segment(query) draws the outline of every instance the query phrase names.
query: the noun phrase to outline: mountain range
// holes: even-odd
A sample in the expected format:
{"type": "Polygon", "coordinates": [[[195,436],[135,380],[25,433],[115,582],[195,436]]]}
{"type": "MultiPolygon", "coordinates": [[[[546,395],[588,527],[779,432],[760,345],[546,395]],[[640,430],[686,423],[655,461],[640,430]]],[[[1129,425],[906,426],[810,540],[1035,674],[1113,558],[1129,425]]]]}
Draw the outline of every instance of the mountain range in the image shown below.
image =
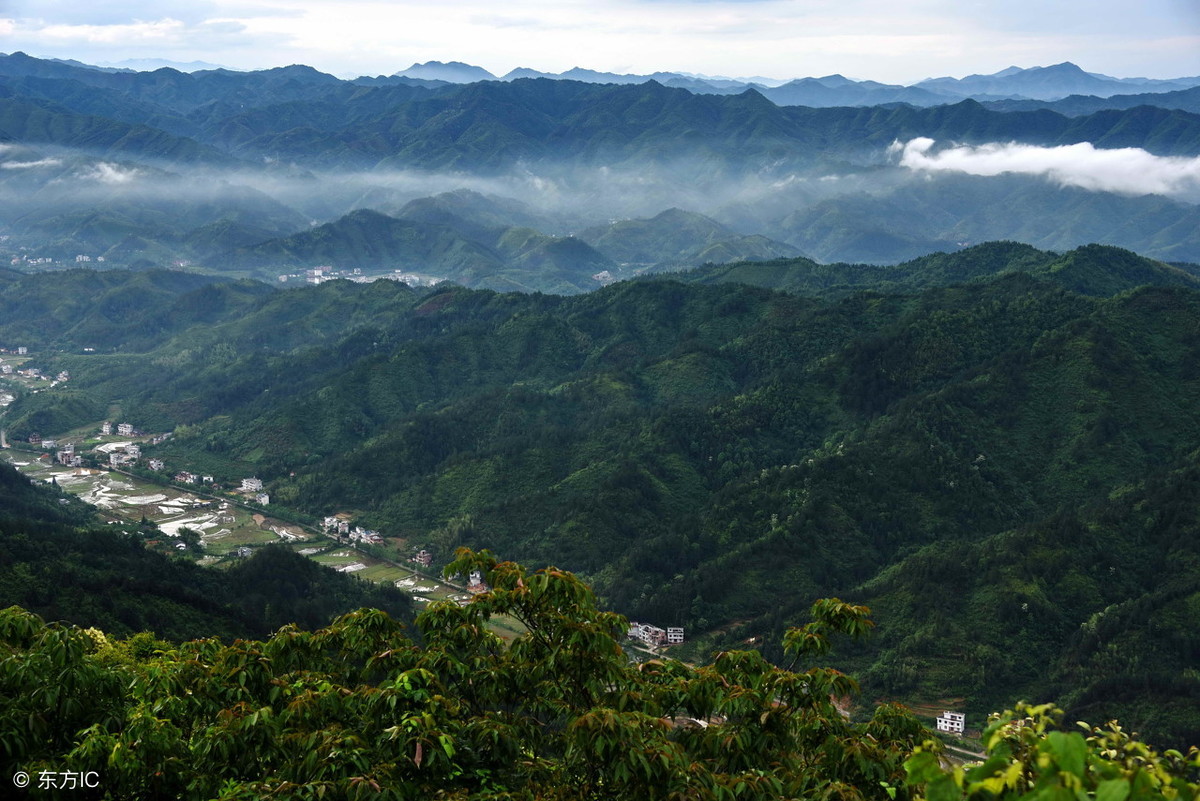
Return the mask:
{"type": "Polygon", "coordinates": [[[606,84],[639,84],[652,81],[702,94],[736,94],[751,88],[780,105],[831,106],[856,106],[904,103],[920,106],[939,105],[957,99],[995,100],[1000,99],[1054,101],[1073,95],[1088,95],[1098,98],[1137,93],[1169,92],[1200,86],[1200,76],[1170,79],[1120,78],[1087,72],[1070,62],[1044,67],[1023,68],[1011,67],[989,75],[971,75],[961,78],[943,77],[926,79],[911,85],[888,84],[869,80],[853,80],[839,74],[764,83],[760,81],[701,77],[675,72],[659,72],[643,75],[602,72],[576,67],[560,73],[551,73],[521,67],[499,77],[480,67],[458,62],[429,61],[395,73],[395,77],[463,84],[493,80],[509,81],[522,78],[544,78],[606,84]]]}
{"type": "Polygon", "coordinates": [[[897,265],[823,265],[804,259],[748,262],[621,282],[572,297],[339,281],[296,290],[166,271],[0,273],[0,341],[32,343],[44,370],[71,372],[67,384],[18,397],[5,417],[10,439],[88,429],[113,414],[175,437],[143,451],[175,465],[200,465],[223,480],[260,475],[275,506],[314,517],[345,509],[388,536],[447,555],[460,543],[533,564],[556,564],[585,574],[611,607],[640,620],[687,627],[694,658],[753,639],[769,643],[819,596],[836,594],[875,606],[879,634],[840,663],[863,676],[870,695],[936,703],[953,696],[979,714],[1016,697],[1065,700],[1071,711],[1104,710],[1162,742],[1195,741],[1195,632],[1180,611],[1200,596],[1190,500],[1200,439],[1200,369],[1193,322],[1200,311],[1200,273],[1098,245],[1055,254],[1017,243],[991,243],[897,265]]]}
{"type": "MultiPolygon", "coordinates": [[[[1200,122],[1191,88],[1115,99],[1075,98],[981,103],[970,99],[921,108],[901,103],[855,107],[777,106],[763,94],[790,86],[743,89],[737,94],[699,94],[659,83],[597,83],[541,77],[457,84],[399,75],[347,82],[300,65],[249,73],[215,70],[106,71],[16,54],[0,57],[0,196],[0,254],[18,266],[40,269],[66,261],[129,267],[166,266],[261,278],[321,264],[380,272],[414,272],[482,287],[575,293],[598,285],[595,274],[615,277],[703,263],[804,254],[822,261],[891,263],[993,239],[1014,239],[1059,251],[1098,241],[1172,261],[1200,261],[1194,213],[1200,191],[1170,159],[1200,158],[1200,122]],[[1009,147],[1042,153],[1023,171],[939,167],[942,153],[957,148],[972,162],[1009,147]],[[1121,172],[1108,187],[1110,168],[1090,164],[1121,148],[1144,151],[1147,169],[1121,172]],[[929,141],[919,166],[906,160],[910,143],[929,141]],[[452,210],[447,199],[463,191],[478,199],[452,210]],[[672,208],[690,215],[671,231],[669,223],[672,208]],[[362,248],[365,235],[382,237],[371,249],[362,248]],[[1161,96],[1167,108],[1140,104],[1161,96]]],[[[852,82],[828,75],[811,85],[846,90],[852,82]]]]}

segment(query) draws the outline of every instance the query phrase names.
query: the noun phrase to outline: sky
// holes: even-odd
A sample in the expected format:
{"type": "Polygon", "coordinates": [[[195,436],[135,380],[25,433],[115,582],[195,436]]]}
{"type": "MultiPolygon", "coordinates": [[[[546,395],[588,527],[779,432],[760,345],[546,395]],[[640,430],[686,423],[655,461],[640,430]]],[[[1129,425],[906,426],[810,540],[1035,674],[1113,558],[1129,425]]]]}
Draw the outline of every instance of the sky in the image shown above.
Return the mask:
{"type": "Polygon", "coordinates": [[[556,73],[577,66],[604,71],[644,74],[662,70],[734,77],[791,78],[839,73],[854,78],[909,84],[928,77],[991,73],[1010,66],[1031,67],[1072,61],[1089,71],[1124,77],[1176,77],[1200,75],[1200,0],[713,0],[514,0],[505,4],[484,0],[348,0],[344,2],[289,0],[0,0],[0,50],[95,64],[158,58],[181,62],[202,61],[237,69],[256,69],[300,63],[343,77],[391,74],[418,62],[457,60],[479,65],[500,76],[518,66],[556,73]]]}

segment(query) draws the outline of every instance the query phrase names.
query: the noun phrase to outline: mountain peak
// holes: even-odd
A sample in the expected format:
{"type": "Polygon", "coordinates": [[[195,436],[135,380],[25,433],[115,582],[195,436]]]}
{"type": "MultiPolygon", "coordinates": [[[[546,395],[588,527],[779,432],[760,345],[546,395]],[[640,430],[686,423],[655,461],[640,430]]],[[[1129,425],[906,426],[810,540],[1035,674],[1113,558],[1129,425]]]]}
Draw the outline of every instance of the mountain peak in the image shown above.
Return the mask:
{"type": "Polygon", "coordinates": [[[1068,61],[1046,67],[1038,68],[1032,68],[1045,72],[1052,72],[1067,75],[1089,75],[1084,70],[1074,63],[1068,61]]]}
{"type": "Polygon", "coordinates": [[[404,77],[428,80],[439,80],[454,83],[470,83],[480,81],[496,80],[496,76],[483,68],[458,61],[442,62],[432,60],[424,63],[415,63],[405,70],[395,73],[393,77],[404,77]]]}
{"type": "Polygon", "coordinates": [[[816,81],[830,88],[839,88],[854,84],[855,82],[838,73],[835,73],[830,75],[819,77],[816,81]]]}

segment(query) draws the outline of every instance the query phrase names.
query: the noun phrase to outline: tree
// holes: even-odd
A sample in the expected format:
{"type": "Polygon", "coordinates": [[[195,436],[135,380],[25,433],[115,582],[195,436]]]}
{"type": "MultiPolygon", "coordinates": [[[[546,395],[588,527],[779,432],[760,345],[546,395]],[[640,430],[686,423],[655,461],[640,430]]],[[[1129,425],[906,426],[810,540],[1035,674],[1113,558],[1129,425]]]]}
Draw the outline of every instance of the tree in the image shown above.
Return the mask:
{"type": "MultiPolygon", "coordinates": [[[[570,573],[553,568],[535,571],[461,548],[446,573],[482,572],[491,589],[464,605],[437,602],[417,616],[415,636],[382,611],[361,609],[312,632],[288,625],[266,640],[198,640],[171,647],[144,634],[113,642],[102,633],[46,624],[15,607],[0,613],[0,771],[97,771],[110,798],[583,799],[844,799],[876,801],[922,797],[935,801],[1037,791],[1049,799],[1063,797],[1053,789],[1092,788],[1098,801],[1150,798],[1176,788],[1180,801],[1194,801],[1196,789],[1180,778],[1197,760],[1170,752],[1160,757],[1119,732],[1094,730],[1091,738],[1045,731],[1044,714],[1033,709],[1029,725],[998,724],[989,729],[990,761],[969,771],[943,771],[937,744],[906,709],[881,705],[869,721],[854,723],[838,710],[838,700],[857,691],[853,679],[829,668],[779,669],[755,651],[725,651],[701,668],[662,658],[635,665],[619,645],[629,626],[624,617],[599,609],[591,589],[570,573]],[[508,644],[488,627],[500,615],[523,630],[508,644]]],[[[783,647],[799,661],[825,655],[835,634],[861,635],[869,629],[868,609],[827,598],[813,604],[813,623],[786,632],[783,647]]]]}
{"type": "Polygon", "coordinates": [[[1193,746],[1186,755],[1174,749],[1159,753],[1123,730],[1115,720],[1100,728],[1077,722],[1078,731],[1064,731],[1061,726],[1063,712],[1049,704],[1037,706],[1018,704],[1015,709],[993,716],[983,738],[987,755],[984,762],[967,767],[945,768],[935,752],[923,746],[906,762],[907,782],[920,799],[931,801],[986,801],[1014,799],[1033,801],[1084,800],[1109,801],[1192,801],[1200,797],[1200,750],[1193,746]]]}

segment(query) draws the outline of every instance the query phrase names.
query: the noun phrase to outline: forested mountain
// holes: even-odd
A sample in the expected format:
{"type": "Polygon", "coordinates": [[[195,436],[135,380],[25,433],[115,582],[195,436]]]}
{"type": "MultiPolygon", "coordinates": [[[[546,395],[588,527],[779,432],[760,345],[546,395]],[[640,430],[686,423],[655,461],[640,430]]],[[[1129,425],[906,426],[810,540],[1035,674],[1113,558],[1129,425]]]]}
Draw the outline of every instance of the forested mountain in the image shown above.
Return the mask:
{"type": "MultiPolygon", "coordinates": [[[[344,81],[300,65],[244,73],[223,70],[131,72],[104,71],[16,54],[0,57],[0,256],[25,268],[54,269],[74,261],[135,269],[167,267],[266,279],[295,268],[329,264],[372,272],[417,272],[477,287],[569,293],[593,288],[595,274],[625,277],[645,270],[801,254],[820,261],[892,263],[997,238],[1060,251],[1097,241],[1173,261],[1200,261],[1195,186],[1184,160],[1200,157],[1200,117],[1190,112],[1187,84],[1121,83],[1077,71],[1085,83],[1166,90],[1160,107],[1150,95],[1051,106],[985,106],[971,98],[920,107],[897,101],[894,88],[831,75],[770,88],[723,85],[717,94],[650,81],[599,83],[605,76],[577,73],[589,81],[538,77],[454,83],[397,77],[344,81]],[[854,91],[860,107],[781,106],[769,99],[843,93],[854,91]],[[1134,148],[1143,170],[1112,170],[1111,150],[1134,148]],[[364,231],[380,243],[364,248],[364,231]]],[[[989,76],[988,81],[1049,81],[1061,68],[989,76]]]]}
{"type": "Polygon", "coordinates": [[[425,274],[467,286],[512,291],[542,290],[563,293],[585,291],[600,285],[592,276],[617,265],[582,241],[569,237],[550,237],[527,228],[511,228],[475,230],[470,237],[460,234],[456,226],[401,219],[362,209],[331,223],[284,238],[269,240],[216,257],[224,264],[253,271],[293,269],[325,265],[345,269],[390,270],[425,274]]]}
{"type": "MultiPolygon", "coordinates": [[[[1170,611],[1194,602],[1192,543],[1171,534],[1187,521],[1149,510],[1186,493],[1200,440],[1196,329],[1200,298],[1192,272],[1098,245],[1056,255],[1013,243],[997,243],[890,267],[786,261],[739,265],[622,283],[572,298],[339,282],[293,291],[252,290],[253,285],[165,286],[164,302],[205,315],[203,325],[134,306],[124,317],[129,331],[89,327],[99,353],[47,355],[46,369],[71,371],[67,386],[18,398],[8,415],[10,436],[88,426],[112,408],[150,430],[175,430],[174,438],[146,452],[226,477],[255,474],[267,480],[273,502],[315,514],[352,509],[368,524],[448,556],[456,544],[484,547],[531,564],[558,564],[586,575],[608,605],[635,618],[685,626],[705,645],[778,635],[817,596],[837,595],[877,603],[879,635],[845,658],[867,677],[868,692],[926,699],[965,697],[968,708],[981,712],[1010,697],[1062,698],[1080,709],[1104,696],[1104,708],[1171,742],[1197,739],[1193,715],[1168,713],[1157,676],[1170,675],[1175,699],[1196,697],[1194,637],[1156,634],[1182,623],[1170,611]],[[1162,654],[1154,660],[1104,661],[1104,649],[1153,638],[1162,654]],[[954,590],[922,593],[920,588],[943,580],[954,590]]],[[[60,320],[46,326],[40,345],[78,349],[80,332],[60,320]]],[[[10,279],[0,300],[17,304],[51,276],[10,279]]],[[[0,337],[36,334],[36,315],[2,324],[0,337]]],[[[107,273],[106,281],[145,281],[140,274],[107,273]]]]}
{"type": "Polygon", "coordinates": [[[769,234],[800,249],[806,255],[817,260],[894,263],[991,239],[1010,239],[1048,250],[1069,250],[1083,242],[1103,242],[1169,261],[1200,261],[1200,207],[1158,195],[1131,196],[1101,193],[1012,175],[976,176],[951,174],[931,176],[929,180],[900,183],[825,199],[791,213],[764,229],[769,234]],[[998,207],[1008,210],[1001,215],[994,212],[998,207]]]}
{"type": "Polygon", "coordinates": [[[803,164],[803,152],[846,153],[919,135],[963,141],[1016,140],[1045,145],[1088,140],[1098,144],[1146,143],[1163,155],[1200,153],[1199,124],[1184,112],[1089,115],[1080,119],[1035,112],[998,113],[971,101],[927,109],[909,107],[839,108],[776,107],[752,89],[733,96],[698,95],[652,82],[639,85],[608,85],[538,79],[477,83],[426,90],[405,86],[362,87],[298,66],[248,73],[206,72],[187,74],[165,69],[150,73],[108,73],[40,62],[37,71],[26,65],[37,60],[15,55],[0,59],[5,91],[0,129],[6,138],[31,144],[77,146],[86,140],[90,148],[190,163],[216,157],[214,148],[227,152],[226,158],[286,157],[314,165],[355,160],[362,166],[385,163],[429,168],[464,167],[495,170],[518,159],[566,159],[593,164],[599,156],[616,163],[639,159],[659,161],[671,155],[661,149],[670,137],[677,157],[681,143],[720,160],[758,161],[768,152],[803,164]],[[79,91],[84,86],[117,95],[108,104],[106,124],[95,91],[79,91]],[[187,141],[153,128],[158,116],[166,127],[187,131],[187,141]]]}
{"type": "Polygon", "coordinates": [[[1199,78],[1185,78],[1160,80],[1143,78],[1123,79],[1087,72],[1070,61],[1054,65],[1024,69],[1012,67],[990,75],[970,75],[960,79],[944,77],[920,81],[915,87],[950,95],[965,96],[993,95],[1046,100],[1054,100],[1070,95],[1090,95],[1105,97],[1123,93],[1134,86],[1144,91],[1183,89],[1200,84],[1199,78]]]}
{"type": "Polygon", "coordinates": [[[1150,106],[1168,109],[1177,109],[1194,113],[1200,112],[1200,87],[1193,87],[1158,93],[1135,93],[1098,97],[1090,95],[1071,95],[1058,100],[1049,101],[1029,99],[989,101],[984,102],[985,107],[1000,111],[1028,111],[1044,108],[1069,116],[1084,115],[1107,109],[1127,109],[1142,106],[1150,106]]]}
{"type": "Polygon", "coordinates": [[[1041,251],[1018,242],[997,242],[966,249],[950,254],[940,253],[922,257],[894,266],[838,263],[822,264],[803,258],[712,265],[672,275],[673,280],[702,284],[741,283],[811,296],[838,298],[861,290],[910,292],[954,284],[987,280],[1003,274],[1026,273],[1055,283],[1083,295],[1110,296],[1139,285],[1174,286],[1200,290],[1200,268],[1195,265],[1176,266],[1150,260],[1120,249],[1090,246],[1064,254],[1041,251]]]}
{"type": "Polygon", "coordinates": [[[761,236],[741,236],[735,231],[705,216],[672,208],[649,219],[621,221],[584,230],[579,235],[581,239],[618,262],[665,267],[696,266],[705,263],[720,263],[753,259],[767,259],[799,254],[796,249],[782,242],[776,242],[761,236]]]}

